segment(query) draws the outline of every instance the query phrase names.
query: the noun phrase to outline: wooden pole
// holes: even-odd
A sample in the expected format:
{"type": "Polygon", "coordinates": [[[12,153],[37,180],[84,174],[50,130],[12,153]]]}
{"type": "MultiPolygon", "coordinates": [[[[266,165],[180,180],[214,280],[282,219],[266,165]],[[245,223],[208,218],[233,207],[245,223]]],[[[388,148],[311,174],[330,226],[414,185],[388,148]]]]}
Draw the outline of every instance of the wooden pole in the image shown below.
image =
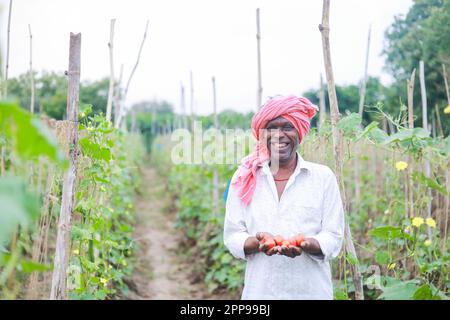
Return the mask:
{"type": "Polygon", "coordinates": [[[195,119],[194,108],[194,91],[193,78],[193,74],[191,69],[190,72],[190,101],[191,119],[191,128],[193,133],[194,131],[194,123],[195,119]]]}
{"type": "Polygon", "coordinates": [[[438,133],[440,137],[444,137],[444,135],[441,120],[438,106],[439,105],[435,104],[435,112],[437,124],[437,127],[438,133]]]}
{"type": "MultiPolygon", "coordinates": [[[[147,21],[144,34],[143,39],[141,43],[136,62],[133,68],[131,73],[124,91],[122,101],[125,101],[126,99],[130,84],[133,77],[138,66],[143,48],[147,35],[149,21],[147,21]]],[[[122,105],[119,115],[118,120],[116,124],[116,128],[117,128],[121,127],[122,123],[122,121],[125,115],[125,111],[122,105]]]]}
{"type": "MultiPolygon", "coordinates": [[[[219,213],[219,179],[217,165],[219,164],[214,164],[213,175],[213,213],[214,217],[218,217],[219,213]]],[[[219,125],[217,111],[216,88],[216,86],[215,77],[212,77],[213,102],[213,108],[214,128],[218,131],[219,129],[219,125]]]]}
{"type": "Polygon", "coordinates": [[[319,98],[319,111],[320,109],[319,118],[319,133],[320,131],[320,130],[323,126],[326,120],[326,115],[325,96],[324,87],[322,74],[320,74],[320,79],[319,98]]]}
{"type": "Polygon", "coordinates": [[[54,265],[50,300],[61,300],[67,298],[67,271],[69,259],[71,223],[71,218],[74,208],[75,186],[77,171],[76,165],[78,152],[78,112],[79,102],[80,68],[81,34],[76,34],[70,33],[70,42],[68,82],[67,120],[70,128],[69,137],[69,157],[70,159],[68,171],[65,173],[62,193],[61,208],[57,231],[54,265]]]}
{"type": "Polygon", "coordinates": [[[123,72],[124,65],[122,63],[121,65],[119,79],[117,80],[115,84],[114,97],[114,101],[113,105],[114,109],[114,123],[118,123],[118,117],[120,113],[121,109],[122,97],[122,87],[121,89],[122,84],[123,72]]]}
{"type": "Polygon", "coordinates": [[[361,86],[359,104],[359,113],[362,117],[363,114],[365,98],[367,82],[368,78],[368,70],[369,54],[370,50],[371,34],[371,25],[369,28],[368,35],[365,65],[364,77],[361,86]]]}
{"type": "MultiPolygon", "coordinates": [[[[425,74],[424,61],[420,60],[420,85],[421,89],[422,107],[422,120],[423,128],[429,132],[427,113],[427,101],[425,81],[425,74]]],[[[431,217],[431,209],[432,196],[431,189],[427,187],[428,196],[430,200],[427,206],[427,218],[431,217]]],[[[425,159],[424,168],[426,177],[430,178],[431,172],[430,163],[428,159],[425,159]]],[[[431,239],[432,232],[430,227],[428,226],[427,230],[428,232],[428,237],[431,239]]]]}
{"type": "MultiPolygon", "coordinates": [[[[338,131],[336,126],[340,116],[339,112],[332,65],[331,58],[329,34],[330,29],[329,24],[329,20],[330,0],[323,0],[323,9],[322,24],[319,25],[319,29],[321,33],[324,59],[330,105],[331,121],[332,127],[333,145],[335,161],[335,169],[336,177],[340,187],[344,210],[346,210],[346,204],[345,189],[343,186],[342,172],[343,158],[342,133],[338,131]]],[[[355,289],[355,299],[360,300],[364,299],[362,279],[361,274],[357,263],[350,265],[355,289]]],[[[353,243],[348,221],[346,218],[345,229],[345,247],[347,251],[351,253],[357,262],[357,255],[353,243]]]]}
{"type": "Polygon", "coordinates": [[[182,127],[183,129],[187,129],[186,113],[185,98],[185,90],[184,86],[182,82],[180,82],[180,101],[182,116],[182,127]]]}
{"type": "Polygon", "coordinates": [[[31,113],[34,113],[35,95],[35,86],[33,69],[32,60],[32,37],[31,27],[29,23],[28,25],[30,42],[30,64],[29,62],[30,68],[30,75],[31,91],[30,110],[31,113]]]}
{"type": "Polygon", "coordinates": [[[412,129],[413,127],[414,129],[414,113],[413,108],[414,86],[416,69],[413,69],[410,79],[407,79],[407,87],[408,107],[408,128],[412,129]]]}
{"type": "Polygon", "coordinates": [[[4,84],[4,93],[3,97],[7,99],[8,91],[8,83],[9,63],[10,43],[10,30],[11,22],[12,10],[13,0],[10,0],[8,17],[7,32],[7,38],[6,57],[5,77],[4,84]]]}
{"type": "Polygon", "coordinates": [[[450,105],[450,95],[448,81],[446,70],[445,64],[442,64],[443,73],[445,88],[446,92],[447,100],[448,105],[450,105]]]}
{"type": "Polygon", "coordinates": [[[110,71],[109,88],[107,101],[106,112],[106,117],[107,121],[111,121],[112,108],[114,93],[114,86],[115,82],[114,75],[113,45],[114,33],[115,19],[111,19],[110,26],[110,39],[108,45],[109,49],[110,65],[110,71]]]}
{"type": "Polygon", "coordinates": [[[258,111],[262,106],[262,94],[263,90],[262,85],[262,81],[261,60],[261,51],[260,46],[261,42],[260,21],[260,10],[258,7],[256,10],[256,15],[257,31],[256,35],[257,43],[257,73],[258,71],[257,80],[257,102],[256,110],[258,111]]]}

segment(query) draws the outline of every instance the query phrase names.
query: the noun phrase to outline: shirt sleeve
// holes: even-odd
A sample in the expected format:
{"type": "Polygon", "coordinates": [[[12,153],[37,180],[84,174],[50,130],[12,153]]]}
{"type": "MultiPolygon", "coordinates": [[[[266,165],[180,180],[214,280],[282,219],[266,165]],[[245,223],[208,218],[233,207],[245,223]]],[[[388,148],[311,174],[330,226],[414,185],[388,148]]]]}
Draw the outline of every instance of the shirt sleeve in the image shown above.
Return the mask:
{"type": "Polygon", "coordinates": [[[224,243],[225,245],[234,257],[246,260],[247,259],[244,251],[244,243],[251,235],[248,233],[244,217],[244,212],[245,210],[237,193],[233,185],[230,184],[226,202],[225,218],[224,223],[224,243]]]}
{"type": "Polygon", "coordinates": [[[309,254],[310,257],[319,262],[323,262],[335,258],[339,255],[342,245],[343,240],[345,223],[343,206],[337,181],[336,177],[333,172],[329,169],[330,173],[325,184],[325,190],[322,207],[323,211],[322,220],[322,230],[317,234],[310,237],[315,239],[319,242],[323,255],[315,255],[309,254]]]}

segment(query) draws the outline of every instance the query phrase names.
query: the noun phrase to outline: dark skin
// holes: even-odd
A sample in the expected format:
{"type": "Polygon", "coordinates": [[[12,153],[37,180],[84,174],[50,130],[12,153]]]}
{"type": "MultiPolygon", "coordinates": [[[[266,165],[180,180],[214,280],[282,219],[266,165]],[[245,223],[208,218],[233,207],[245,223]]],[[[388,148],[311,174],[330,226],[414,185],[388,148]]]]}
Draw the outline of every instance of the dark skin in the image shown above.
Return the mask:
{"type": "MultiPolygon", "coordinates": [[[[274,178],[278,194],[278,199],[280,200],[289,178],[296,168],[297,156],[296,151],[300,142],[297,131],[293,125],[287,120],[281,117],[279,117],[267,123],[263,138],[270,153],[270,161],[269,165],[274,178]]],[[[300,247],[296,247],[276,246],[270,249],[261,242],[264,237],[274,237],[270,233],[264,232],[258,232],[255,237],[249,237],[244,244],[244,251],[246,255],[262,252],[269,256],[276,254],[284,255],[293,258],[300,255],[304,251],[310,254],[318,255],[322,255],[322,251],[317,240],[312,238],[305,238],[300,247]]]]}

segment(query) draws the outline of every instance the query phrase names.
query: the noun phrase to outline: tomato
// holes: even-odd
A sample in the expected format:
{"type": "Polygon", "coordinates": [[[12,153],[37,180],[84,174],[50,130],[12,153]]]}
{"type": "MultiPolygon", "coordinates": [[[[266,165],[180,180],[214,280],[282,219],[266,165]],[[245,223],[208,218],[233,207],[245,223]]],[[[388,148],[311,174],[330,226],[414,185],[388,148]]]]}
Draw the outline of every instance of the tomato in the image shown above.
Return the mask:
{"type": "Polygon", "coordinates": [[[288,240],[291,246],[298,246],[297,243],[296,238],[291,238],[288,240]]]}
{"type": "Polygon", "coordinates": [[[284,238],[280,235],[278,235],[273,238],[275,241],[276,245],[280,246],[284,240],[284,238]]]}
{"type": "Polygon", "coordinates": [[[290,242],[286,240],[282,241],[282,244],[280,245],[285,246],[289,248],[290,246],[290,242]]]}
{"type": "Polygon", "coordinates": [[[296,246],[300,247],[302,242],[306,239],[305,238],[303,234],[300,234],[298,235],[294,238],[296,242],[296,246]]]}
{"type": "Polygon", "coordinates": [[[273,238],[268,238],[268,240],[267,238],[263,244],[267,246],[268,250],[272,249],[276,244],[273,238]]]}

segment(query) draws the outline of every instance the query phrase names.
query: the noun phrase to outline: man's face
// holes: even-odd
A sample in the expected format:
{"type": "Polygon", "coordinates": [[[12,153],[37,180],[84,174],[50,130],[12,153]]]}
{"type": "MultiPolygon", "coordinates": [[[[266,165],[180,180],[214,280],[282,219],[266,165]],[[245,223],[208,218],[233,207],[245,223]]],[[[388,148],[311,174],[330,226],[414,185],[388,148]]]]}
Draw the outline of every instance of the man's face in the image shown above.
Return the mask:
{"type": "Polygon", "coordinates": [[[272,120],[268,123],[266,127],[267,147],[270,152],[271,158],[278,160],[280,164],[287,164],[296,155],[296,151],[298,147],[299,143],[299,137],[297,131],[293,125],[287,120],[282,117],[277,118],[272,120]]]}

